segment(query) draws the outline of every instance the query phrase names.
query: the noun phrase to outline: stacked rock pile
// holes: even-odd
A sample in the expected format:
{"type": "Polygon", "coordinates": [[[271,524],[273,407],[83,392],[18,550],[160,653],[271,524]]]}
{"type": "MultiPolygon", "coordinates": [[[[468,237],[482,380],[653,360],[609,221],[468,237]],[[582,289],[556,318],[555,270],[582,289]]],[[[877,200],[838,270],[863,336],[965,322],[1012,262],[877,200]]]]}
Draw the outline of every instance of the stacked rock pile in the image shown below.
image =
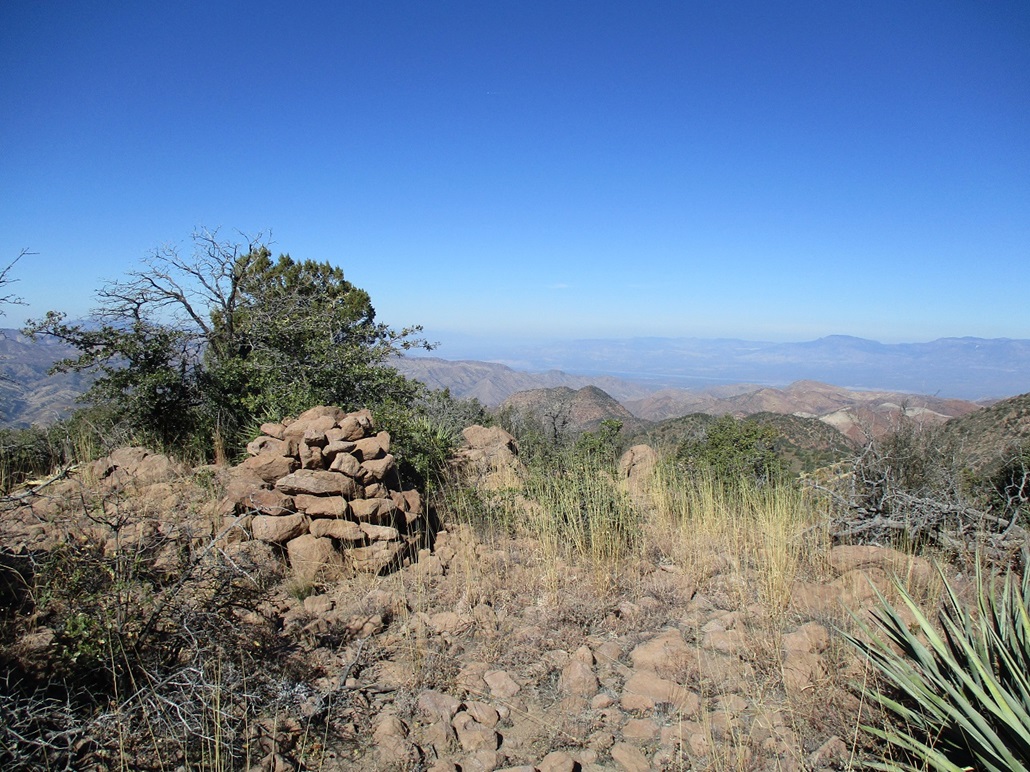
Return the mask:
{"type": "Polygon", "coordinates": [[[283,546],[292,568],[300,577],[312,579],[350,568],[362,572],[381,573],[408,561],[428,537],[428,519],[420,494],[414,490],[403,490],[390,447],[391,439],[387,432],[376,432],[369,411],[347,413],[335,407],[316,406],[294,419],[261,425],[262,435],[248,445],[250,457],[232,471],[221,513],[241,523],[248,538],[283,546]]]}

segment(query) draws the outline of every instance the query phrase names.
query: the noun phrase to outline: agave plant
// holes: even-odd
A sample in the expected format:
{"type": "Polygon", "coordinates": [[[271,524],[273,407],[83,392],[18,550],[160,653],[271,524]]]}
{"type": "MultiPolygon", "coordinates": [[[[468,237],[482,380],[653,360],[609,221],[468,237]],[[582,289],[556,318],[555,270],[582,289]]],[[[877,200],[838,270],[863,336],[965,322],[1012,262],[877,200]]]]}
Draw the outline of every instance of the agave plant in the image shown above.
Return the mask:
{"type": "Polygon", "coordinates": [[[884,708],[894,719],[888,727],[864,726],[865,730],[899,752],[898,758],[869,763],[872,768],[887,770],[944,770],[956,772],[971,770],[1030,770],[1030,570],[1025,571],[1020,582],[1010,572],[1003,582],[987,579],[978,567],[976,575],[977,613],[972,615],[943,575],[947,599],[937,627],[925,616],[899,582],[896,586],[915,623],[908,625],[897,609],[880,596],[881,608],[874,612],[875,631],[862,623],[868,641],[847,635],[851,644],[869,660],[882,677],[878,686],[864,688],[865,694],[884,708]]]}

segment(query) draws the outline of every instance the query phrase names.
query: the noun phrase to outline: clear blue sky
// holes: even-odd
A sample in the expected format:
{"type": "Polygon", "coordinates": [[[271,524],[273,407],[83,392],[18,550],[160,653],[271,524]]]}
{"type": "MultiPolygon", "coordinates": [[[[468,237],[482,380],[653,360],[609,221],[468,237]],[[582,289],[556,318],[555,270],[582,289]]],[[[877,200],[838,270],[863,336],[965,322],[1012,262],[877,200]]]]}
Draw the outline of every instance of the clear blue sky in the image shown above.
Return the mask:
{"type": "Polygon", "coordinates": [[[445,343],[449,334],[570,337],[692,336],[799,341],[837,332],[897,342],[963,335],[1030,338],[1030,4],[1024,0],[818,2],[426,2],[226,3],[2,0],[0,15],[0,263],[28,247],[39,254],[18,264],[16,289],[32,306],[10,309],[2,324],[13,326],[50,308],[85,314],[102,279],[118,277],[159,244],[187,242],[195,226],[272,232],[276,250],[341,265],[351,281],[369,291],[381,320],[398,327],[419,322],[445,343]]]}

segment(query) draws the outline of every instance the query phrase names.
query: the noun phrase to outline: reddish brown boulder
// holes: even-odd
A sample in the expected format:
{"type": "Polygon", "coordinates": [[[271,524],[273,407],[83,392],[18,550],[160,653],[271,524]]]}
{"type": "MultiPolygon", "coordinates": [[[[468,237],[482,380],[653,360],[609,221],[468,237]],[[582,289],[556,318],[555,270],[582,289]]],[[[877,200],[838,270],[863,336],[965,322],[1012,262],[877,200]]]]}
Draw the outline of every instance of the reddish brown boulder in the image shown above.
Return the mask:
{"type": "Polygon", "coordinates": [[[318,496],[307,494],[299,494],[293,498],[298,511],[302,511],[312,517],[346,518],[350,513],[350,506],[346,498],[342,496],[318,496]]]}
{"type": "Polygon", "coordinates": [[[334,538],[341,541],[352,542],[364,542],[366,537],[365,533],[358,523],[349,520],[335,519],[314,519],[309,526],[309,531],[313,536],[334,538]]]}
{"type": "Polygon", "coordinates": [[[395,459],[393,455],[388,454],[383,457],[371,460],[366,460],[361,463],[361,467],[366,473],[366,481],[384,481],[395,468],[395,459]]]}
{"type": "Polygon", "coordinates": [[[292,540],[287,543],[287,553],[291,567],[300,578],[311,580],[331,577],[341,570],[343,565],[343,558],[340,552],[335,548],[331,539],[317,537],[310,534],[304,534],[292,540]]]}
{"type": "Polygon", "coordinates": [[[271,484],[288,475],[299,467],[299,463],[295,458],[269,454],[261,454],[247,459],[240,464],[240,468],[252,472],[265,482],[271,484]]]}
{"type": "Polygon", "coordinates": [[[303,534],[308,531],[308,523],[306,517],[302,514],[295,514],[277,517],[273,516],[261,515],[254,517],[251,527],[255,539],[266,542],[282,544],[303,534]]]}
{"type": "Polygon", "coordinates": [[[398,513],[396,505],[391,498],[370,498],[351,501],[351,512],[354,518],[360,521],[382,524],[390,524],[395,520],[398,513]]]}
{"type": "Polygon", "coordinates": [[[344,475],[324,470],[298,470],[279,479],[276,483],[276,488],[288,494],[335,495],[340,495],[350,498],[354,496],[357,490],[354,480],[344,475]]]}
{"type": "Polygon", "coordinates": [[[256,514],[275,516],[281,516],[295,513],[294,500],[280,491],[261,488],[252,489],[235,499],[236,512],[252,512],[256,514]]]}

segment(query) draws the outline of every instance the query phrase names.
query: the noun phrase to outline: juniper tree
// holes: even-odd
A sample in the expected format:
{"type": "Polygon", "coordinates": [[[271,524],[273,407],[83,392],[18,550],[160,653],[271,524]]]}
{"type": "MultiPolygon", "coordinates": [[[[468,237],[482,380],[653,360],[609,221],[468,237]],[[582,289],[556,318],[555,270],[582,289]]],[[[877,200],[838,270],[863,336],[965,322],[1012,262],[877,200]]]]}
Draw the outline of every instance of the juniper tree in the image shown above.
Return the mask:
{"type": "Polygon", "coordinates": [[[335,404],[348,409],[411,400],[418,388],[388,365],[388,359],[401,350],[417,346],[428,347],[417,326],[398,331],[376,321],[369,294],[346,281],[342,269],[327,262],[297,261],[285,254],[275,259],[260,237],[241,243],[221,240],[216,233],[204,230],[193,235],[193,250],[186,256],[174,247],[160,248],[144,259],[142,267],[104,285],[98,293],[99,303],[88,323],[67,323],[63,313],[53,311],[27,325],[28,334],[54,336],[77,348],[79,356],[57,363],[55,370],[93,371],[98,375],[84,401],[105,408],[141,438],[167,446],[207,444],[215,433],[234,439],[248,422],[298,411],[315,403],[335,404]]]}

